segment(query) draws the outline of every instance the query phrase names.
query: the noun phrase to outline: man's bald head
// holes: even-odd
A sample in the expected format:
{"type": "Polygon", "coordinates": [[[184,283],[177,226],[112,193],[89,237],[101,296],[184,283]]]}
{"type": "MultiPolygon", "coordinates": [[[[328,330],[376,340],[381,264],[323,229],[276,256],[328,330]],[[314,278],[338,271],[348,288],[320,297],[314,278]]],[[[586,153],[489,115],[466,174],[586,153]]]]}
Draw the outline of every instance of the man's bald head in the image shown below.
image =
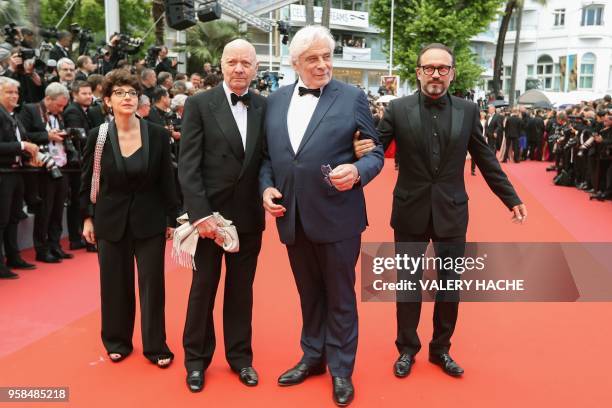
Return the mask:
{"type": "Polygon", "coordinates": [[[223,61],[227,56],[236,51],[247,52],[251,54],[254,61],[256,58],[256,51],[253,45],[249,42],[243,39],[235,39],[224,46],[222,57],[223,61]]]}
{"type": "Polygon", "coordinates": [[[242,39],[238,39],[230,42],[224,48],[221,61],[221,66],[225,83],[236,94],[241,95],[246,92],[251,82],[255,77],[258,68],[258,64],[256,56],[256,52],[254,46],[247,41],[242,39]]]}

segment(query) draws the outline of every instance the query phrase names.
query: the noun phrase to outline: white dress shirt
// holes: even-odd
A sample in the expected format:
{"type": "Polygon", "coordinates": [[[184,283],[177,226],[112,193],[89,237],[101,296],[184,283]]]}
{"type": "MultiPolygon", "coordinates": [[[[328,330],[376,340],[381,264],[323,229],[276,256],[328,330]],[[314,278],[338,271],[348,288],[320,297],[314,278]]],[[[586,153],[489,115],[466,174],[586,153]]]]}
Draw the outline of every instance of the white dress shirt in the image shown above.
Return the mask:
{"type": "MultiPolygon", "coordinates": [[[[67,157],[63,142],[58,142],[50,141],[48,145],[48,149],[49,153],[59,168],[67,165],[67,157]]],[[[55,115],[49,114],[46,128],[48,132],[52,129],[56,129],[60,128],[58,119],[55,115]]]]}
{"type": "MultiPolygon", "coordinates": [[[[303,87],[307,88],[300,78],[295,88],[289,106],[287,118],[287,127],[292,148],[296,154],[303,137],[318,103],[320,98],[318,98],[311,94],[306,94],[302,96],[299,96],[299,87],[303,87]]],[[[321,92],[324,90],[321,87],[321,92]]]]}
{"type": "MultiPolygon", "coordinates": [[[[248,111],[246,106],[240,101],[236,105],[232,105],[231,96],[232,92],[224,81],[223,83],[223,87],[230,107],[239,131],[243,143],[243,147],[246,151],[247,124],[248,111]]],[[[244,93],[237,96],[241,96],[248,93],[248,88],[244,93]]]]}

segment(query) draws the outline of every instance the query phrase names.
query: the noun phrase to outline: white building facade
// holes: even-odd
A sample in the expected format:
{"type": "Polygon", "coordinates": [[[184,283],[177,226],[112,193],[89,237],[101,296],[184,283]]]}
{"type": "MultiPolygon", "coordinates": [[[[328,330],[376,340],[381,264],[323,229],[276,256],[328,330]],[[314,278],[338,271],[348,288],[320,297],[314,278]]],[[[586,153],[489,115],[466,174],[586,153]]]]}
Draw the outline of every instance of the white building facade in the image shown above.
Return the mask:
{"type": "MultiPolygon", "coordinates": [[[[532,88],[558,92],[583,91],[599,94],[612,93],[612,0],[548,0],[544,6],[531,0],[527,0],[523,13],[518,56],[516,90],[517,96],[532,88]]],[[[488,31],[473,38],[472,46],[485,70],[481,87],[488,90],[492,89],[493,63],[499,26],[499,20],[490,26],[488,31]]],[[[513,53],[516,36],[516,13],[514,13],[506,36],[503,59],[503,74],[502,78],[504,95],[508,95],[512,70],[513,53]]]]}

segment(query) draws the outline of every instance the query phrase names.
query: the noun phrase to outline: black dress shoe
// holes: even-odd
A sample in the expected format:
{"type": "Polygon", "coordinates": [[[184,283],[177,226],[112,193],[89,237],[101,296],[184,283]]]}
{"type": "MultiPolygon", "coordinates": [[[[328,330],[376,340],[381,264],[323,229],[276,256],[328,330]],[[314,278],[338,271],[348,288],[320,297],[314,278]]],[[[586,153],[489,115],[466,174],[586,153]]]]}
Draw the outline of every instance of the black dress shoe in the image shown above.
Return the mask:
{"type": "Polygon", "coordinates": [[[300,383],[304,381],[307,377],[315,375],[320,375],[325,373],[326,371],[325,365],[319,365],[312,367],[300,362],[296,366],[285,372],[278,378],[278,384],[282,386],[286,386],[295,385],[300,383]]]}
{"type": "Polygon", "coordinates": [[[202,391],[204,384],[204,372],[200,370],[192,370],[187,373],[186,380],[188,387],[191,392],[198,392],[202,391]]]}
{"type": "Polygon", "coordinates": [[[56,257],[62,259],[72,259],[74,256],[75,255],[64,252],[61,248],[51,248],[49,252],[56,257]]]}
{"type": "Polygon", "coordinates": [[[41,253],[37,253],[35,259],[37,261],[47,263],[60,263],[61,261],[62,260],[49,252],[43,252],[41,253]]]}
{"type": "Polygon", "coordinates": [[[465,372],[451,357],[448,353],[444,353],[440,354],[429,354],[429,361],[439,366],[443,369],[445,373],[451,376],[456,377],[460,376],[465,372]]]}
{"type": "Polygon", "coordinates": [[[70,241],[69,248],[71,250],[77,250],[86,248],[86,244],[82,239],[81,241],[71,242],[70,241]]]}
{"type": "Polygon", "coordinates": [[[7,262],[7,266],[12,267],[10,268],[16,269],[31,270],[36,269],[36,265],[28,263],[24,260],[21,258],[15,258],[17,259],[12,259],[8,261],[7,262]]]}
{"type": "Polygon", "coordinates": [[[399,356],[394,365],[394,373],[396,377],[402,378],[408,376],[415,361],[414,356],[410,354],[404,353],[399,356]]]}
{"type": "Polygon", "coordinates": [[[354,397],[354,388],[350,377],[332,377],[333,389],[333,399],[337,406],[347,406],[353,401],[354,397]]]}
{"type": "Polygon", "coordinates": [[[0,271],[0,279],[18,279],[19,277],[19,275],[5,268],[1,268],[0,271]]]}
{"type": "Polygon", "coordinates": [[[254,386],[258,385],[258,375],[256,371],[255,371],[253,367],[246,367],[237,371],[239,376],[240,381],[244,384],[248,386],[254,386]]]}

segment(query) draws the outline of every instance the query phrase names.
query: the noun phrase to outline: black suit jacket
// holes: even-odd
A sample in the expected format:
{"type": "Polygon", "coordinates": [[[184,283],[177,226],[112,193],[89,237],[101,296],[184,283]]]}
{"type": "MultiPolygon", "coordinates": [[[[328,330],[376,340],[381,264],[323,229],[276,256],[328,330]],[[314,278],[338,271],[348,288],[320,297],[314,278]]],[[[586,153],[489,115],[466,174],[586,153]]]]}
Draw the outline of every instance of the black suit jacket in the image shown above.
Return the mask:
{"type": "Polygon", "coordinates": [[[519,117],[513,115],[513,116],[508,117],[506,122],[505,129],[506,138],[511,139],[518,139],[523,129],[523,119],[519,117]]]}
{"type": "Polygon", "coordinates": [[[530,117],[528,122],[526,131],[527,135],[528,141],[534,143],[539,143],[542,139],[545,127],[544,122],[542,118],[538,116],[534,117],[530,117]]]}
{"type": "Polygon", "coordinates": [[[478,106],[472,102],[451,96],[452,118],[450,139],[444,149],[439,169],[436,173],[431,166],[430,144],[421,130],[421,120],[418,93],[393,100],[389,105],[378,127],[385,150],[395,138],[400,161],[399,173],[394,192],[391,225],[395,230],[416,235],[425,233],[431,217],[435,233],[442,237],[454,237],[466,235],[468,220],[468,197],[465,189],[464,174],[466,155],[468,151],[482,173],[488,185],[507,207],[511,208],[521,202],[502,170],[495,156],[483,138],[478,106]]]}
{"type": "Polygon", "coordinates": [[[88,133],[93,127],[91,121],[85,113],[80,105],[75,102],[71,102],[65,109],[63,113],[64,125],[68,128],[83,128],[88,133]]]}
{"type": "Polygon", "coordinates": [[[15,114],[12,119],[9,113],[0,104],[0,167],[9,167],[12,165],[17,163],[16,156],[22,155],[21,143],[17,140],[15,130],[15,120],[19,130],[22,141],[27,141],[25,128],[21,124],[15,114]]]}
{"type": "Polygon", "coordinates": [[[95,103],[90,106],[88,111],[88,115],[91,122],[91,127],[97,127],[106,121],[106,114],[103,112],[101,103],[95,103]]]}
{"type": "Polygon", "coordinates": [[[94,152],[99,128],[95,128],[90,131],[84,153],[80,197],[80,205],[83,218],[94,217],[94,230],[97,238],[112,241],[119,241],[123,236],[128,223],[135,237],[141,239],[164,233],[166,226],[175,226],[178,206],[173,170],[171,165],[167,130],[144,120],[140,120],[142,143],[147,169],[147,176],[136,190],[130,189],[125,170],[124,160],[121,154],[115,122],[110,122],[108,135],[103,150],[101,164],[100,188],[96,204],[91,203],[90,197],[93,169],[94,152]]]}
{"type": "Polygon", "coordinates": [[[258,177],[263,154],[264,132],[264,118],[266,107],[266,99],[258,95],[251,94],[251,103],[247,117],[247,138],[245,151],[239,131],[223,88],[222,84],[206,92],[199,93],[186,99],[183,117],[182,137],[180,145],[179,178],[184,199],[184,205],[192,222],[210,215],[216,211],[226,218],[233,221],[239,233],[262,232],[265,226],[264,212],[258,186],[258,177]]]}
{"type": "Polygon", "coordinates": [[[161,126],[166,126],[166,122],[163,116],[162,117],[163,113],[160,113],[159,109],[154,105],[152,106],[151,106],[149,114],[146,119],[151,122],[161,126]]]}
{"type": "Polygon", "coordinates": [[[501,137],[502,119],[501,115],[495,113],[489,123],[489,118],[487,118],[486,123],[487,123],[485,131],[485,136],[488,138],[493,138],[495,133],[499,137],[501,137]]]}
{"type": "MultiPolygon", "coordinates": [[[[41,115],[41,110],[45,111],[43,102],[24,105],[19,114],[19,118],[26,131],[26,137],[38,145],[44,145],[49,143],[48,134],[45,121],[41,115]]],[[[60,128],[64,128],[61,114],[58,117],[60,128]]]]}

